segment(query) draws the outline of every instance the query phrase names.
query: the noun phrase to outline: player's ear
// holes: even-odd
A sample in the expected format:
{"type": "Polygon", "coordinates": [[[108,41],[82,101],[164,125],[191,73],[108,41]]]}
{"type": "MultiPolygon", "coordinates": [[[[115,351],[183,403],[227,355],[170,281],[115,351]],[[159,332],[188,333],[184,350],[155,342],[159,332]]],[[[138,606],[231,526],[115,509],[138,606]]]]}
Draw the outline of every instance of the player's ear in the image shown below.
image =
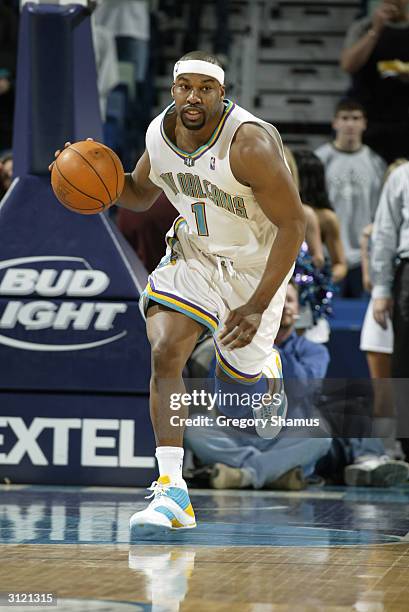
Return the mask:
{"type": "Polygon", "coordinates": [[[174,97],[174,91],[175,83],[173,83],[171,87],[171,95],[173,99],[174,97]]]}
{"type": "Polygon", "coordinates": [[[225,97],[225,87],[226,86],[222,85],[220,86],[221,98],[223,101],[225,97]]]}

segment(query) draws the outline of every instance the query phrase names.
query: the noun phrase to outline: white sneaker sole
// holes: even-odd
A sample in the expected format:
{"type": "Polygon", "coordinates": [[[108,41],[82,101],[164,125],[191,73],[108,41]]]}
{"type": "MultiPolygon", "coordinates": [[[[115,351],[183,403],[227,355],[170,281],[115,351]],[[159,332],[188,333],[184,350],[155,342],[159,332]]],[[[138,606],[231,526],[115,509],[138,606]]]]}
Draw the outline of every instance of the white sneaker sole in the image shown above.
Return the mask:
{"type": "Polygon", "coordinates": [[[142,540],[149,540],[162,539],[172,532],[179,532],[188,530],[196,527],[196,523],[180,527],[175,527],[154,523],[145,522],[143,523],[135,523],[130,525],[130,531],[131,541],[142,540]]]}
{"type": "Polygon", "coordinates": [[[285,395],[282,401],[286,402],[283,409],[282,403],[278,406],[270,406],[259,409],[253,409],[253,415],[255,419],[267,419],[267,423],[265,427],[258,423],[255,427],[258,436],[265,439],[273,439],[277,437],[284,426],[280,424],[274,425],[271,421],[271,417],[281,417],[282,419],[286,419],[288,404],[287,398],[285,395]]]}
{"type": "MultiPolygon", "coordinates": [[[[278,436],[283,426],[281,425],[274,425],[271,421],[271,417],[279,417],[286,418],[288,407],[288,403],[283,380],[279,373],[275,364],[270,365],[265,365],[262,371],[264,375],[269,380],[280,378],[281,384],[281,391],[282,399],[280,405],[277,406],[272,404],[268,406],[264,406],[260,408],[253,408],[253,416],[257,419],[267,419],[267,423],[265,427],[258,423],[255,427],[258,436],[265,439],[273,439],[278,436]]],[[[273,392],[269,387],[269,393],[273,392]]],[[[273,359],[276,358],[274,352],[273,359]]]]}
{"type": "Polygon", "coordinates": [[[388,487],[405,483],[408,478],[408,470],[406,466],[397,462],[393,463],[380,465],[372,470],[366,470],[359,467],[359,465],[352,465],[345,468],[344,476],[346,484],[349,486],[363,486],[388,487]]]}

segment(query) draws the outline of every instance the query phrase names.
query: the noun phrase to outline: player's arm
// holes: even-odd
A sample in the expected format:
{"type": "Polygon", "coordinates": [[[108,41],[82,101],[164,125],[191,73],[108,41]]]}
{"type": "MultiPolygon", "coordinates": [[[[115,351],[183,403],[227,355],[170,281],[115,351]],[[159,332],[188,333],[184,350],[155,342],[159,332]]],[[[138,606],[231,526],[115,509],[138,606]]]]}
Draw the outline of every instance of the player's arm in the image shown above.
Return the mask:
{"type": "Polygon", "coordinates": [[[262,314],[266,309],[288,273],[296,258],[305,235],[306,220],[304,211],[292,177],[285,165],[271,136],[262,127],[252,124],[245,124],[238,131],[230,152],[230,161],[233,174],[240,183],[250,186],[259,205],[268,219],[279,229],[268,258],[264,273],[258,286],[248,302],[230,313],[220,338],[224,345],[233,348],[245,346],[250,343],[259,326],[262,314]]]}
{"type": "Polygon", "coordinates": [[[327,247],[331,262],[331,268],[333,281],[337,283],[343,280],[348,271],[344,248],[341,237],[339,222],[335,212],[328,209],[321,210],[321,216],[324,240],[327,247]]]}
{"type": "Polygon", "coordinates": [[[162,190],[158,187],[149,179],[150,169],[151,169],[149,156],[146,150],[137,163],[135,168],[132,173],[125,173],[125,183],[124,188],[120,197],[116,204],[122,207],[139,212],[144,211],[150,208],[159,196],[162,190]]]}

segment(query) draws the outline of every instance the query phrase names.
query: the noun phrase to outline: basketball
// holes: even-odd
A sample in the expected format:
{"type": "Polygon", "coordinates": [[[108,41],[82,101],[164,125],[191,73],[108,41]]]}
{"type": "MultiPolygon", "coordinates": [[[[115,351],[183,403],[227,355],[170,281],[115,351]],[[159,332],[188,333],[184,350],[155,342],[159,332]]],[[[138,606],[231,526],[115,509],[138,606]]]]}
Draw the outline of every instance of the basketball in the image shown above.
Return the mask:
{"type": "Polygon", "coordinates": [[[58,200],[67,208],[81,214],[94,214],[99,213],[107,209],[119,198],[124,186],[124,172],[122,164],[117,155],[109,148],[98,142],[88,140],[74,143],[62,151],[53,165],[51,177],[52,188],[58,200]]]}

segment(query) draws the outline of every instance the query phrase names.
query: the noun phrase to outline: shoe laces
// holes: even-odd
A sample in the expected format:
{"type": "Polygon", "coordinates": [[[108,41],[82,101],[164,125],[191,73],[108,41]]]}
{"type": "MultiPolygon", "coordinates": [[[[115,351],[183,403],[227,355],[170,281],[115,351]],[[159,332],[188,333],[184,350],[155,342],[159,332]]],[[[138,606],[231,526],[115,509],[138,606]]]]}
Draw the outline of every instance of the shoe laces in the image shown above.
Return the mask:
{"type": "Polygon", "coordinates": [[[171,485],[169,484],[164,484],[157,482],[159,481],[154,481],[148,489],[148,491],[152,491],[151,495],[145,496],[145,499],[149,499],[159,497],[163,495],[167,495],[171,485]]]}

